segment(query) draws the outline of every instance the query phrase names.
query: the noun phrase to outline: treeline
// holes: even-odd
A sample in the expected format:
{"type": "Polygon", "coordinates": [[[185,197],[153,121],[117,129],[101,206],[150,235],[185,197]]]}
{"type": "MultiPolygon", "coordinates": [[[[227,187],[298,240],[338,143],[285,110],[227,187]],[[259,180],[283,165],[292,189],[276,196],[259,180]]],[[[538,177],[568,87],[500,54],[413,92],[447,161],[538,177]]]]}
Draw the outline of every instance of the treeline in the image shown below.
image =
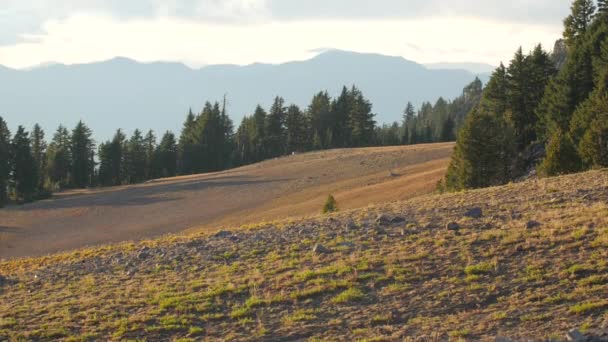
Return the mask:
{"type": "Polygon", "coordinates": [[[447,190],[457,190],[503,184],[536,170],[542,175],[550,176],[581,171],[594,167],[608,167],[608,1],[599,0],[597,8],[592,0],[575,0],[571,7],[572,12],[564,22],[564,40],[566,56],[551,56],[539,45],[527,55],[519,49],[508,67],[502,65],[495,71],[483,93],[481,101],[468,116],[458,137],[454,155],[445,180],[440,187],[447,190]]]}
{"type": "Polygon", "coordinates": [[[357,87],[344,87],[338,97],[332,99],[326,91],[314,95],[309,106],[303,110],[295,105],[286,105],[284,98],[276,97],[269,111],[258,105],[251,116],[245,116],[235,133],[233,122],[227,114],[225,103],[207,103],[198,115],[189,110],[179,138],[169,130],[158,138],[152,130],[145,133],[136,129],[129,138],[119,128],[111,140],[96,144],[92,137],[92,130],[81,120],[71,131],[60,125],[47,145],[45,132],[36,124],[30,134],[20,125],[13,137],[0,116],[0,207],[10,200],[22,203],[49,197],[53,192],[63,189],[132,184],[154,179],[223,170],[293,153],[326,149],[425,143],[454,140],[457,128],[464,120],[466,113],[479,101],[482,85],[478,78],[465,88],[461,96],[450,102],[441,98],[433,105],[426,103],[417,111],[408,102],[402,122],[377,127],[371,103],[357,87]]]}
{"type": "Polygon", "coordinates": [[[410,145],[424,143],[447,142],[456,141],[456,133],[462,125],[467,115],[480,101],[483,85],[477,77],[473,82],[465,87],[461,95],[452,101],[447,101],[440,97],[434,105],[426,101],[418,110],[410,103],[405,107],[402,123],[395,122],[390,125],[386,124],[376,128],[376,146],[410,145]]]}

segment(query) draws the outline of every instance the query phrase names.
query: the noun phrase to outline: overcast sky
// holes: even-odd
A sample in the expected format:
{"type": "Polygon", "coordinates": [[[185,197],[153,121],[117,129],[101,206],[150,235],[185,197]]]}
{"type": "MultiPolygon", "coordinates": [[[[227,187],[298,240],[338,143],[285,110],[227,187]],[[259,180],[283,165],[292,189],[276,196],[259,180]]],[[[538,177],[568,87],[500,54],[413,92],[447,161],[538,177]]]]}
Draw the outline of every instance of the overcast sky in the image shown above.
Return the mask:
{"type": "Polygon", "coordinates": [[[330,48],[401,56],[421,63],[440,62],[480,62],[496,65],[501,61],[508,61],[516,48],[521,45],[527,50],[539,42],[550,49],[562,31],[562,20],[568,13],[571,0],[267,0],[0,0],[0,64],[15,68],[24,68],[52,62],[71,64],[103,60],[120,55],[145,62],[156,61],[179,61],[194,67],[210,64],[247,64],[255,62],[277,63],[308,58],[321,49],[330,48]]]}

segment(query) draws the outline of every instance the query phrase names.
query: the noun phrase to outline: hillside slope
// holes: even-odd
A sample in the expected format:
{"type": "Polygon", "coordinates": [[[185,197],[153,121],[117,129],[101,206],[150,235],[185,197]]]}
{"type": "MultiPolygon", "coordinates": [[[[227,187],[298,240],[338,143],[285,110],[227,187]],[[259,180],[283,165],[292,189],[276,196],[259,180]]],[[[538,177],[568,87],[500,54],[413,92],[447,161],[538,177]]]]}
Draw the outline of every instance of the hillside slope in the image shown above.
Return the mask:
{"type": "Polygon", "coordinates": [[[372,148],[327,151],[291,156],[222,172],[154,181],[139,185],[58,194],[55,199],[0,210],[0,258],[42,255],[97,244],[156,237],[163,234],[179,232],[190,228],[215,229],[228,225],[239,225],[261,221],[314,214],[319,212],[328,194],[335,194],[342,209],[354,208],[376,203],[406,199],[433,191],[446,169],[454,145],[449,143],[406,147],[372,148]]]}
{"type": "Polygon", "coordinates": [[[562,337],[573,326],[590,332],[608,327],[608,170],[456,194],[425,196],[408,201],[298,220],[260,224],[244,230],[225,231],[212,235],[202,234],[169,237],[139,244],[123,244],[36,259],[0,263],[0,338],[103,340],[135,339],[170,340],[174,338],[235,341],[358,340],[391,341],[413,336],[433,336],[440,340],[454,339],[491,340],[496,336],[547,338],[562,337]]]}

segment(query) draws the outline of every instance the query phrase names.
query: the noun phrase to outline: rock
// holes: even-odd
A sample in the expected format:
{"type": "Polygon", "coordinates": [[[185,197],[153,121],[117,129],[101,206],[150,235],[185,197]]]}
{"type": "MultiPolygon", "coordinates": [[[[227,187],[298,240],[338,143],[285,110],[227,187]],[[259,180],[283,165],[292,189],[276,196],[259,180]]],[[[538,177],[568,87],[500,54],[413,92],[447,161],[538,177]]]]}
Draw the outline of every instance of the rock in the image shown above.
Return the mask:
{"type": "Polygon", "coordinates": [[[537,228],[541,226],[541,223],[537,221],[533,220],[531,220],[526,223],[526,229],[530,229],[537,228]]]}
{"type": "Polygon", "coordinates": [[[375,221],[378,224],[382,225],[386,225],[390,224],[392,220],[389,216],[384,214],[379,214],[381,215],[378,215],[375,221]]]}
{"type": "Polygon", "coordinates": [[[233,235],[232,232],[228,231],[227,231],[221,230],[223,231],[220,231],[215,234],[214,233],[214,237],[219,238],[224,238],[229,237],[233,235]]]}
{"type": "Polygon", "coordinates": [[[579,331],[576,329],[571,329],[566,335],[566,339],[567,341],[576,342],[582,342],[586,341],[586,337],[579,331]]]}
{"type": "Polygon", "coordinates": [[[512,342],[512,340],[508,338],[504,337],[496,337],[495,340],[495,342],[512,342]]]}
{"type": "Polygon", "coordinates": [[[1,275],[0,276],[0,287],[1,287],[8,283],[8,279],[5,277],[1,275]]]}
{"type": "Polygon", "coordinates": [[[348,222],[346,226],[347,230],[353,231],[354,230],[358,230],[359,228],[358,224],[357,226],[353,221],[349,221],[351,222],[348,222]]]}
{"type": "Polygon", "coordinates": [[[317,244],[312,248],[313,253],[318,254],[328,254],[332,251],[322,245],[321,244],[317,244]]]}
{"type": "Polygon", "coordinates": [[[405,221],[407,220],[403,217],[399,216],[396,216],[392,218],[390,222],[393,224],[399,224],[407,222],[405,221]]]}
{"type": "Polygon", "coordinates": [[[144,247],[138,252],[137,257],[138,259],[143,260],[148,258],[149,256],[150,258],[150,248],[146,246],[147,247],[144,247]]]}
{"type": "Polygon", "coordinates": [[[477,207],[476,207],[467,211],[464,215],[466,217],[477,219],[481,218],[483,216],[483,212],[481,208],[477,207]]]}
{"type": "Polygon", "coordinates": [[[455,222],[451,222],[446,225],[446,229],[450,231],[457,231],[461,228],[459,224],[455,222]]]}

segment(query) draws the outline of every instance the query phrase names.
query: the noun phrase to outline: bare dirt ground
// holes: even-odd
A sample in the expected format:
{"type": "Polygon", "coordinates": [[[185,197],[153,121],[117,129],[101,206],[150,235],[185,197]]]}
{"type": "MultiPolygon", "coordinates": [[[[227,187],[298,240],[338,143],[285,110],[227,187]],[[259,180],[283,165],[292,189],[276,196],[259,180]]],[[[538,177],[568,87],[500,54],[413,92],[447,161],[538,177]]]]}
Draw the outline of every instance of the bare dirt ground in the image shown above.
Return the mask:
{"type": "Polygon", "coordinates": [[[341,209],[357,208],[371,204],[407,199],[433,191],[445,171],[453,148],[453,143],[404,147],[372,148],[316,152],[277,159],[224,172],[153,181],[140,185],[61,193],[51,200],[0,210],[0,259],[42,255],[94,245],[149,238],[190,229],[216,230],[220,228],[264,221],[303,216],[318,213],[327,195],[331,193],[335,196],[341,209]]]}

